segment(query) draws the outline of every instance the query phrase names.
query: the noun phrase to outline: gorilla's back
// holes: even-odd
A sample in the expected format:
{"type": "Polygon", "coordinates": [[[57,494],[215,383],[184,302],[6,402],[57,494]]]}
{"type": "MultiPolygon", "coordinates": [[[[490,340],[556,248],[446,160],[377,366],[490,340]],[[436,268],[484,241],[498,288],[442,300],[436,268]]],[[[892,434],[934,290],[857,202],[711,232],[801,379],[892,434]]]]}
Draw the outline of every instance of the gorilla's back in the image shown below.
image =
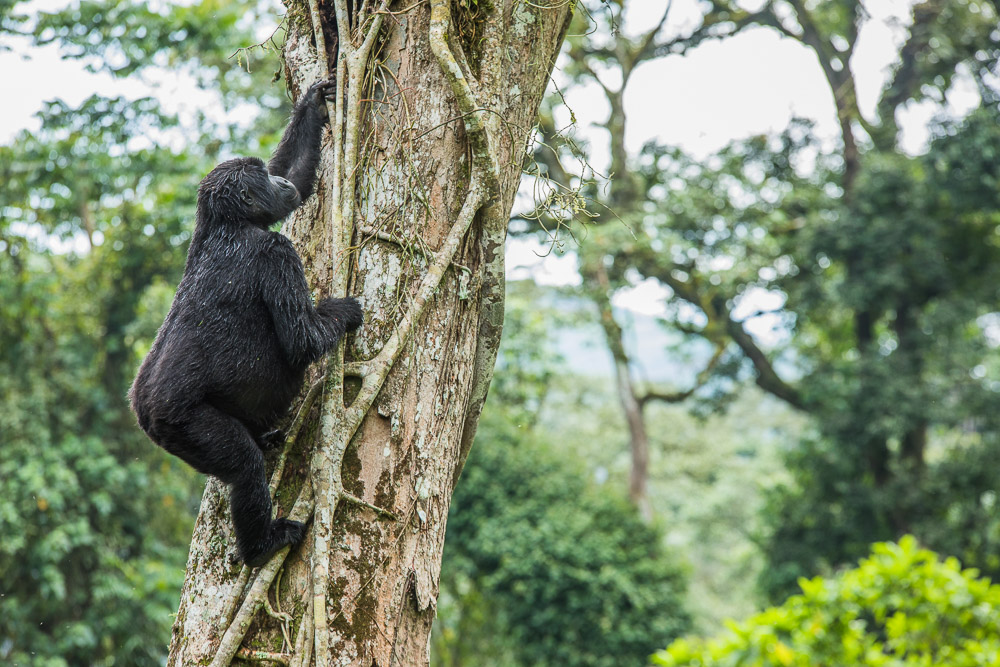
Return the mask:
{"type": "Polygon", "coordinates": [[[261,297],[259,243],[264,237],[252,232],[244,235],[207,238],[198,246],[197,256],[189,256],[187,266],[170,309],[149,353],[140,368],[130,392],[132,406],[143,429],[149,430],[143,422],[153,416],[168,419],[195,403],[205,401],[248,424],[269,423],[286,411],[303,380],[305,368],[293,368],[285,358],[269,310],[261,297]]]}

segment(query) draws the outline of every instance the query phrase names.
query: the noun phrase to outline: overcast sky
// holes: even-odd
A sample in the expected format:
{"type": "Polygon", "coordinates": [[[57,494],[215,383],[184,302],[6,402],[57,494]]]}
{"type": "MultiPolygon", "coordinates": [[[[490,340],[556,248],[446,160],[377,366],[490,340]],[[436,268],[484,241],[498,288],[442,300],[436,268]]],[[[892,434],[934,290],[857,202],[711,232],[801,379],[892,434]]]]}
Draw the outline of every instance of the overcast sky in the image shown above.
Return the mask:
{"type": "MultiPolygon", "coordinates": [[[[727,40],[708,42],[686,56],[664,58],[641,66],[634,75],[625,99],[629,125],[627,143],[633,151],[652,138],[703,155],[738,137],[780,130],[794,114],[816,120],[821,131],[833,136],[836,131],[833,102],[815,58],[806,48],[763,27],[727,40]]],[[[157,94],[168,110],[194,110],[213,103],[210,93],[198,94],[184,77],[161,71],[148,76],[152,83],[86,72],[79,60],[62,60],[56,47],[37,48],[17,38],[6,40],[12,51],[0,54],[0,69],[15,93],[0,108],[0,142],[7,143],[18,130],[39,126],[33,117],[43,101],[60,98],[73,106],[95,92],[133,97],[157,94]]],[[[879,0],[866,3],[872,18],[863,29],[851,65],[858,82],[858,97],[862,112],[871,117],[878,92],[884,83],[898,44],[905,36],[912,0],[879,0]]],[[[649,29],[661,15],[667,0],[634,0],[622,26],[627,33],[649,29]]],[[[580,120],[581,131],[608,114],[596,90],[575,90],[568,98],[580,120]]],[[[927,136],[923,129],[934,110],[930,103],[907,111],[905,145],[911,151],[920,150],[927,136]]],[[[697,0],[675,0],[664,34],[682,34],[691,30],[698,20],[697,0]]],[[[70,4],[63,0],[36,0],[18,6],[21,13],[56,9],[70,4]]],[[[975,91],[958,91],[951,101],[960,107],[975,99],[975,91]]],[[[274,26],[262,26],[263,33],[269,33],[274,26]]]]}

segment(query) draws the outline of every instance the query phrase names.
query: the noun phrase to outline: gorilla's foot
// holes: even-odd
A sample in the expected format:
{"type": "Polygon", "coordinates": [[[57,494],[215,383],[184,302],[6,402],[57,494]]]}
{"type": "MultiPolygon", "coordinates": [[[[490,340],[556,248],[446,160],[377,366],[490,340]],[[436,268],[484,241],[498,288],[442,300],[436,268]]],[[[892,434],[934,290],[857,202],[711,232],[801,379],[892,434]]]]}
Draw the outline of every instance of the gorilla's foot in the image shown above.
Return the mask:
{"type": "Polygon", "coordinates": [[[267,539],[256,545],[246,553],[241,554],[243,561],[250,567],[258,567],[267,563],[272,555],[286,545],[295,545],[301,542],[304,536],[306,527],[303,523],[282,518],[278,518],[271,523],[267,539]]]}
{"type": "Polygon", "coordinates": [[[257,444],[262,451],[266,452],[280,448],[284,444],[285,436],[285,432],[279,429],[274,429],[263,434],[256,439],[257,444]]]}

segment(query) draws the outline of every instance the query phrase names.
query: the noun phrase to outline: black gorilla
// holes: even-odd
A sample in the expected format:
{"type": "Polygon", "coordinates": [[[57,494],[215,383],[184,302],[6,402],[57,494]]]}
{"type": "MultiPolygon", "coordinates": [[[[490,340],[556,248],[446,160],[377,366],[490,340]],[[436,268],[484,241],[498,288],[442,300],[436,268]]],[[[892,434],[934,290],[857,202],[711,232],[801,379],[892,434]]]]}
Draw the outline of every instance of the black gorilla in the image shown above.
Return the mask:
{"type": "Polygon", "coordinates": [[[324,100],[333,88],[333,82],[319,82],[308,89],[294,109],[292,118],[267,168],[258,158],[237,158],[218,165],[202,181],[198,191],[197,218],[184,273],[169,312],[130,389],[130,403],[142,428],[153,441],[204,474],[212,474],[230,486],[231,507],[239,554],[249,566],[260,566],[279,548],[302,541],[304,524],[284,519],[273,520],[262,452],[274,439],[272,429],[289,408],[304,379],[307,366],[333,348],[344,334],[362,324],[361,310],[357,300],[326,298],[313,307],[300,258],[287,238],[267,229],[293,211],[313,190],[324,120],[324,100]]]}

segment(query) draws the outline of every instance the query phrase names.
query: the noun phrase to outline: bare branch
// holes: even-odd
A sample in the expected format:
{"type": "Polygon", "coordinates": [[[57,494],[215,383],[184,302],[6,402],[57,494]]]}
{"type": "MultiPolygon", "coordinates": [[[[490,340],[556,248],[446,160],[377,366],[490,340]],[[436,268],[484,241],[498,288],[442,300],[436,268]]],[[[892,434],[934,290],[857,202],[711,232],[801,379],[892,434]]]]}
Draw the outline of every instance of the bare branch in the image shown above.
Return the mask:
{"type": "Polygon", "coordinates": [[[692,282],[680,280],[667,271],[659,278],[670,287],[678,297],[701,309],[710,322],[702,331],[692,331],[718,344],[718,336],[723,333],[735,342],[756,370],[756,385],[800,410],[807,411],[807,407],[798,390],[780,378],[769,359],[743,327],[743,323],[733,319],[726,305],[726,299],[720,295],[701,295],[692,282]]]}
{"type": "Polygon", "coordinates": [[[253,662],[268,662],[288,667],[293,656],[291,654],[283,653],[268,652],[259,650],[242,649],[237,652],[236,657],[242,660],[253,662]]]}
{"type": "Polygon", "coordinates": [[[857,121],[871,134],[871,129],[861,114],[857,104],[855,84],[846,55],[838,53],[830,40],[822,34],[802,0],[787,0],[796,12],[798,21],[803,30],[799,40],[814,51],[834,96],[844,149],[843,153],[844,165],[843,186],[846,196],[849,198],[859,167],[860,156],[851,123],[857,121]],[[834,60],[839,60],[842,64],[839,70],[834,67],[834,60]]]}
{"type": "Polygon", "coordinates": [[[726,324],[726,328],[730,335],[754,366],[757,372],[756,383],[761,388],[786,402],[793,407],[803,411],[809,411],[798,391],[780,378],[764,353],[744,329],[742,324],[729,318],[726,324]]]}
{"type": "Polygon", "coordinates": [[[608,87],[602,80],[584,56],[576,64],[583,69],[585,73],[589,75],[592,80],[596,82],[605,94],[609,98],[617,92],[608,87]]]}
{"type": "Polygon", "coordinates": [[[281,481],[288,453],[296,441],[307,416],[320,393],[323,385],[323,380],[317,380],[310,388],[302,402],[292,423],[286,431],[285,440],[279,459],[276,465],[269,484],[271,498],[273,499],[281,481]]]}
{"type": "Polygon", "coordinates": [[[633,68],[644,60],[650,57],[654,53],[655,40],[658,34],[666,23],[669,14],[672,8],[673,0],[668,0],[666,7],[660,19],[654,28],[653,28],[640,38],[631,66],[633,68]]]}
{"type": "Polygon", "coordinates": [[[707,364],[698,374],[692,387],[683,391],[666,393],[653,390],[648,391],[639,398],[640,406],[644,407],[648,403],[652,401],[671,403],[679,403],[685,401],[708,382],[713,371],[721,359],[725,348],[724,344],[716,344],[715,351],[707,364]]]}
{"type": "Polygon", "coordinates": [[[947,3],[940,0],[925,0],[913,7],[913,20],[908,37],[900,51],[898,62],[889,81],[883,90],[878,106],[879,119],[883,126],[891,129],[891,136],[894,142],[898,131],[895,118],[895,111],[914,94],[920,84],[917,71],[919,62],[918,56],[927,51],[932,34],[931,28],[946,8],[947,3]]]}

